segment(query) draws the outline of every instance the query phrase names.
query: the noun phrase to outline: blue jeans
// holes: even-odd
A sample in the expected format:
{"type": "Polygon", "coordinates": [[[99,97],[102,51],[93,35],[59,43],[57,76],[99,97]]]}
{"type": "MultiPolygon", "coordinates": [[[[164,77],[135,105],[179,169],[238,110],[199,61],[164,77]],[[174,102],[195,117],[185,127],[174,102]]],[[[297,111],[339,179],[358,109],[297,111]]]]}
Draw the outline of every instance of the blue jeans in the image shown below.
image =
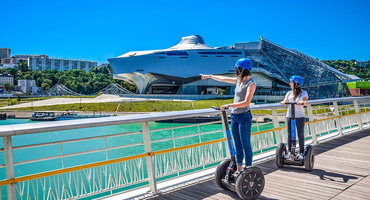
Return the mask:
{"type": "Polygon", "coordinates": [[[243,160],[245,157],[246,166],[251,166],[252,164],[252,158],[253,156],[251,142],[250,137],[251,139],[251,134],[252,116],[250,111],[249,111],[239,114],[231,114],[231,126],[232,132],[234,139],[236,154],[236,160],[238,165],[242,165],[243,164],[243,160]]]}

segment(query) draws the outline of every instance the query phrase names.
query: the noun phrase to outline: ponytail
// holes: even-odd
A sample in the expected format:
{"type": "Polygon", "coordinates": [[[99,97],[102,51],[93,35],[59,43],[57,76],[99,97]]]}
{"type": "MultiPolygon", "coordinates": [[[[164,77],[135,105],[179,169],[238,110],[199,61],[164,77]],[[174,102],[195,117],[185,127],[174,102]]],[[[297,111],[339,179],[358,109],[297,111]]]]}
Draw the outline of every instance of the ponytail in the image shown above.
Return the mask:
{"type": "Polygon", "coordinates": [[[293,96],[294,94],[293,100],[296,100],[298,96],[302,93],[302,90],[299,84],[300,83],[294,83],[293,96]]]}

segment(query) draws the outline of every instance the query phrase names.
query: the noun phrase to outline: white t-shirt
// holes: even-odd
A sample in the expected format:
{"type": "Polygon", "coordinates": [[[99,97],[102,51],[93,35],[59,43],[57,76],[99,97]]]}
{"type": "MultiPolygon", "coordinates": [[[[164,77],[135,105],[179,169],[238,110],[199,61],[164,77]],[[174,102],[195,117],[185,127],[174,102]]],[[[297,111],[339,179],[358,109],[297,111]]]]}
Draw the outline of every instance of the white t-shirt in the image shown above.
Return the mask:
{"type": "MultiPolygon", "coordinates": [[[[288,102],[293,103],[293,102],[297,102],[303,100],[304,97],[308,97],[308,95],[307,91],[303,90],[302,89],[302,93],[295,99],[297,100],[293,100],[294,96],[293,92],[291,91],[287,92],[285,98],[288,98],[288,102]]],[[[295,118],[300,118],[305,117],[305,113],[303,105],[294,105],[295,107],[295,118]]],[[[288,109],[287,112],[286,117],[291,117],[291,113],[290,108],[291,110],[291,105],[288,105],[288,109]]]]}

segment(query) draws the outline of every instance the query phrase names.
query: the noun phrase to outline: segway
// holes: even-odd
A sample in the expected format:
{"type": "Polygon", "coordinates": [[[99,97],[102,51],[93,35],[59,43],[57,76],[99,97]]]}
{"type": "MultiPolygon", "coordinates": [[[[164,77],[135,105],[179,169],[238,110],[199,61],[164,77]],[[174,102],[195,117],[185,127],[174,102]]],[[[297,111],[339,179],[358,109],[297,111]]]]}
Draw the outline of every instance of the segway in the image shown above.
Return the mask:
{"type": "Polygon", "coordinates": [[[285,165],[305,166],[305,170],[310,171],[312,171],[314,164],[314,153],[313,146],[308,144],[305,148],[304,155],[303,159],[299,159],[299,154],[296,150],[296,142],[297,132],[296,127],[295,108],[295,104],[297,103],[284,103],[286,104],[290,104],[291,108],[290,110],[291,112],[290,124],[291,126],[291,135],[292,139],[290,153],[290,155],[287,159],[285,156],[287,153],[287,148],[285,144],[284,143],[280,143],[277,148],[276,151],[276,155],[275,159],[277,167],[281,168],[285,165]]]}
{"type": "MultiPolygon", "coordinates": [[[[234,147],[229,128],[227,116],[225,111],[222,111],[222,119],[226,130],[226,134],[231,158],[225,160],[220,163],[217,168],[215,174],[215,179],[216,183],[220,188],[236,192],[241,199],[255,199],[259,197],[262,192],[264,188],[265,182],[264,176],[261,170],[257,167],[252,167],[254,166],[247,167],[237,175],[233,173],[237,171],[237,165],[235,157],[236,152],[234,147]]],[[[220,108],[212,106],[213,109],[220,110],[220,108]]]]}

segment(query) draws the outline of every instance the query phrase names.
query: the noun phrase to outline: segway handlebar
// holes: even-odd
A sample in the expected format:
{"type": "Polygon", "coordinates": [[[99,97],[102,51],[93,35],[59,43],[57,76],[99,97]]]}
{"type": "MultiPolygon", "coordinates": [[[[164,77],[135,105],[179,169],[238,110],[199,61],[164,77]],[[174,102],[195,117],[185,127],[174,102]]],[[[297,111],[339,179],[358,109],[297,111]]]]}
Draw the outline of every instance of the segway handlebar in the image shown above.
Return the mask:
{"type": "Polygon", "coordinates": [[[298,103],[296,102],[288,102],[284,104],[292,104],[293,105],[298,103]]]}
{"type": "MultiPolygon", "coordinates": [[[[220,110],[220,107],[212,106],[210,107],[216,110],[220,110]]],[[[229,107],[226,107],[226,109],[229,109],[229,107]]]]}
{"type": "Polygon", "coordinates": [[[220,110],[220,107],[212,106],[210,107],[216,110],[220,110]]]}
{"type": "MultiPolygon", "coordinates": [[[[221,111],[223,116],[223,122],[225,126],[226,129],[229,130],[228,121],[227,116],[225,111],[221,111]]],[[[212,106],[212,108],[216,110],[220,110],[220,107],[212,106]]]]}

